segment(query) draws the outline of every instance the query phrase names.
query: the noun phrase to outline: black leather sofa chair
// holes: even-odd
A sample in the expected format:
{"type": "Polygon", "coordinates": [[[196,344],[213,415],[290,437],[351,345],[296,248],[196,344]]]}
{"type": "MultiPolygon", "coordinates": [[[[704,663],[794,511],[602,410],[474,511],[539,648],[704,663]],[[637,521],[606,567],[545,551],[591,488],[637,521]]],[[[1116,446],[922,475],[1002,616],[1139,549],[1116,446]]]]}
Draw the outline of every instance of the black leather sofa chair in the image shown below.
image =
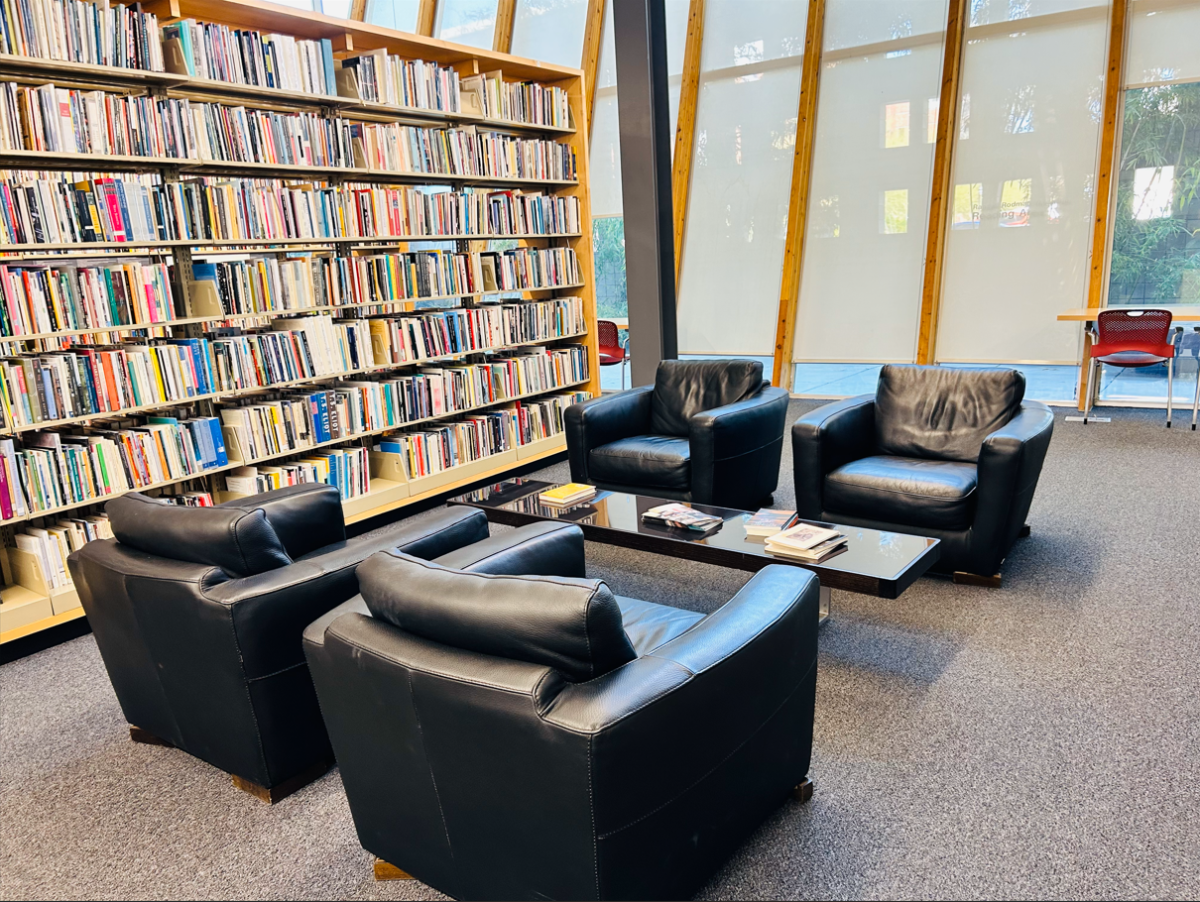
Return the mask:
{"type": "Polygon", "coordinates": [[[762,381],[762,363],[745,360],[669,361],[659,363],[654,384],[572,405],[564,415],[572,480],[611,490],[742,509],[757,509],[777,487],[789,394],[762,381]]]}
{"type": "Polygon", "coordinates": [[[771,566],[759,572],[729,603],[709,616],[614,595],[603,581],[584,579],[583,535],[576,525],[532,525],[427,562],[392,552],[375,555],[358,568],[362,595],[319,619],[305,633],[305,646],[361,844],[380,859],[456,899],[688,899],[789,792],[807,798],[817,664],[818,579],[797,567],[771,566]]]}
{"type": "Polygon", "coordinates": [[[856,397],[826,405],[799,418],[792,428],[796,506],[801,517],[935,537],[942,541],[938,570],[955,573],[958,581],[999,586],[999,567],[1017,537],[1027,532],[1025,524],[1053,431],[1053,414],[1044,403],[1023,400],[1026,380],[1015,370],[886,365],[881,371],[876,395],[856,397]]]}
{"type": "Polygon", "coordinates": [[[452,509],[417,524],[402,521],[347,540],[338,490],[328,485],[304,485],[270,492],[211,508],[180,507],[137,494],[124,495],[106,505],[116,539],[92,542],[70,556],[69,566],[119,702],[135,740],[175,746],[233,775],[236,786],[273,802],[327,771],[333,757],[301,646],[302,630],[318,616],[358,592],[356,567],[376,551],[399,549],[420,557],[433,557],[488,536],[483,512],[452,509]]]}

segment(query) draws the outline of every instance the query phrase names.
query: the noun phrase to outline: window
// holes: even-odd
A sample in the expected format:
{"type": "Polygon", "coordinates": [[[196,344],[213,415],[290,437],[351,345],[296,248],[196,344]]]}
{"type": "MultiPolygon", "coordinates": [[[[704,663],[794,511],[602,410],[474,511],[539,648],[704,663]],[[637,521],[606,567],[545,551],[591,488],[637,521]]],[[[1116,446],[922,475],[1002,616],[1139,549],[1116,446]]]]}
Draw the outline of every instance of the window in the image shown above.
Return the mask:
{"type": "Polygon", "coordinates": [[[1108,14],[1107,2],[1075,0],[1030,0],[1011,10],[1007,0],[974,0],[966,40],[962,74],[963,108],[971,111],[954,158],[954,206],[947,241],[936,353],[940,362],[1073,364],[1079,360],[1079,328],[1055,321],[1059,311],[1086,304],[1093,197],[1101,116],[1093,102],[1105,76],[1108,14]],[[1049,16],[1067,9],[1075,10],[1070,16],[1049,16]],[[1004,23],[1020,19],[1019,31],[1004,23]]]}
{"type": "Polygon", "coordinates": [[[497,4],[497,0],[437,0],[437,18],[433,36],[449,41],[488,50],[493,47],[497,4]]]}
{"type": "Polygon", "coordinates": [[[416,32],[420,0],[368,0],[365,20],[369,23],[408,32],[416,32]]]}
{"type": "Polygon", "coordinates": [[[589,0],[517,0],[513,29],[511,52],[515,55],[550,63],[578,68],[581,64],[584,35],[589,0]]]}
{"type": "MultiPolygon", "coordinates": [[[[880,363],[915,361],[934,143],[913,138],[910,111],[929,117],[929,97],[939,92],[946,0],[892,0],[877,3],[860,0],[827,0],[823,54],[806,243],[796,324],[794,391],[804,394],[827,395],[873,390],[880,363]]],[[[936,99],[931,117],[936,129],[936,99]]]]}
{"type": "Polygon", "coordinates": [[[806,20],[806,4],[753,0],[708,0],[688,209],[679,288],[679,347],[682,354],[770,355],[773,351],[785,238],[806,20]]]}

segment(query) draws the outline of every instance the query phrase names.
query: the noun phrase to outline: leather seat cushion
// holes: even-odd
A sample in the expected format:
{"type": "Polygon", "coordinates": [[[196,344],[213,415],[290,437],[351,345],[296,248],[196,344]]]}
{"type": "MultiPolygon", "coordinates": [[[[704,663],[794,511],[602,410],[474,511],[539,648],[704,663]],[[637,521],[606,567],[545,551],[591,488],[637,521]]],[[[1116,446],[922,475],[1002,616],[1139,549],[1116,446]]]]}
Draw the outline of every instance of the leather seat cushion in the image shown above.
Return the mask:
{"type": "Polygon", "coordinates": [[[1138,350],[1124,351],[1102,354],[1096,354],[1096,348],[1102,347],[1098,345],[1092,351],[1092,355],[1096,360],[1109,366],[1132,368],[1149,366],[1163,363],[1172,356],[1172,348],[1168,345],[1160,349],[1167,352],[1161,355],[1138,350]]]}
{"type": "Polygon", "coordinates": [[[924,460],[884,455],[856,460],[833,471],[825,477],[824,506],[829,513],[912,526],[939,529],[965,529],[973,522],[977,481],[976,465],[962,462],[924,460]]]}
{"type": "Polygon", "coordinates": [[[217,567],[233,578],[246,577],[288,565],[292,560],[263,510],[213,507],[184,507],[135,493],[129,493],[108,502],[105,509],[115,538],[122,545],[163,558],[217,567]]]}
{"type": "Polygon", "coordinates": [[[644,656],[680,635],[705,618],[703,614],[623,596],[615,596],[621,611],[625,631],[638,657],[644,656]]]}
{"type": "Polygon", "coordinates": [[[696,414],[745,400],[757,394],[762,388],[762,365],[760,361],[733,359],[732,360],[662,361],[657,368],[651,404],[651,432],[657,435],[688,436],[691,419],[696,414]]]}
{"type": "Polygon", "coordinates": [[[985,439],[1013,419],[1019,410],[1025,391],[1025,377],[1015,369],[961,369],[937,366],[887,365],[881,369],[875,404],[876,446],[880,454],[976,463],[985,439]]]}
{"type": "Polygon", "coordinates": [[[634,650],[624,630],[620,608],[604,581],[575,578],[486,574],[456,570],[398,552],[378,552],[357,568],[360,591],[372,616],[419,637],[467,651],[552,667],[572,681],[590,681],[636,658],[634,650]]]}
{"type": "Polygon", "coordinates": [[[686,492],[691,486],[690,447],[687,439],[671,436],[647,435],[623,439],[592,449],[588,459],[589,474],[598,482],[619,485],[659,487],[686,492]]]}

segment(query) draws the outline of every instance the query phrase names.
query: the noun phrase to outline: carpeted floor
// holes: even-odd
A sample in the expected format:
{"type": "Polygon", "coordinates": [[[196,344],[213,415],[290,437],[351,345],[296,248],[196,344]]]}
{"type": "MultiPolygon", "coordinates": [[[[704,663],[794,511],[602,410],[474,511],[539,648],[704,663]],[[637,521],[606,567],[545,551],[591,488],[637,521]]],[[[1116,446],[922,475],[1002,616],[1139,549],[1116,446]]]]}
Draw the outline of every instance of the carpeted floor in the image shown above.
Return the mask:
{"type": "MultiPolygon", "coordinates": [[[[922,579],[897,602],[834,592],[834,618],[822,631],[811,804],[782,806],[714,877],[703,898],[1196,898],[1200,893],[1200,433],[1162,429],[1162,413],[1114,411],[1111,425],[1064,424],[1061,412],[1030,520],[1034,534],[1018,544],[1004,568],[1005,586],[998,590],[960,587],[941,579],[922,579]]],[[[93,640],[88,636],[0,668],[0,895],[4,898],[435,898],[437,894],[416,882],[374,883],[335,772],[273,808],[233,789],[227,776],[178,751],[132,744],[93,640]]],[[[589,566],[618,592],[706,611],[721,605],[746,580],[744,574],[588,544],[589,566]]],[[[790,455],[785,455],[778,504],[792,501],[790,455]]]]}

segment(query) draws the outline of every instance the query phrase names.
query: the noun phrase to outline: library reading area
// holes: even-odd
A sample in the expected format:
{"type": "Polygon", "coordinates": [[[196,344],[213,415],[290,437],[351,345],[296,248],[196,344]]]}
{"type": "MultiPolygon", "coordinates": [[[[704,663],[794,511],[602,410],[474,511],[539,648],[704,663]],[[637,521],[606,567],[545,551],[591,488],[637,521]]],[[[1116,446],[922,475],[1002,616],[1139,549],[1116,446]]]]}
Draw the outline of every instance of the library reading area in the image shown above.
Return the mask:
{"type": "Polygon", "coordinates": [[[0,899],[1187,899],[1200,889],[1200,0],[0,0],[0,899]]]}

